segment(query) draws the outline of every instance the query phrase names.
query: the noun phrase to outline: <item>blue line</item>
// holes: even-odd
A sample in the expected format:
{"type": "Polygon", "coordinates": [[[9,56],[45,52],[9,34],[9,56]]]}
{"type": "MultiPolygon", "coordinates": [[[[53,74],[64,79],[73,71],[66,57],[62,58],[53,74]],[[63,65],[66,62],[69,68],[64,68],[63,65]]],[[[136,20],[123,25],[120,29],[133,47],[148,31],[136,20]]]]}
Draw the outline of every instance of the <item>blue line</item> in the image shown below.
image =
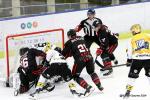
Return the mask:
{"type": "MultiPolygon", "coordinates": [[[[66,11],[56,12],[52,13],[48,12],[46,14],[46,12],[42,14],[35,14],[23,16],[14,17],[8,18],[0,18],[0,21],[10,20],[17,19],[25,18],[34,17],[47,15],[54,14],[66,13],[71,12],[81,11],[90,9],[91,8],[88,8],[84,9],[76,10],[66,11]]],[[[127,4],[123,4],[110,6],[98,7],[93,7],[93,9],[105,8],[109,7],[120,6],[127,5],[136,4],[138,3],[131,3],[127,4]]],[[[146,1],[142,2],[137,2],[140,3],[150,2],[150,1],[146,1]]]]}

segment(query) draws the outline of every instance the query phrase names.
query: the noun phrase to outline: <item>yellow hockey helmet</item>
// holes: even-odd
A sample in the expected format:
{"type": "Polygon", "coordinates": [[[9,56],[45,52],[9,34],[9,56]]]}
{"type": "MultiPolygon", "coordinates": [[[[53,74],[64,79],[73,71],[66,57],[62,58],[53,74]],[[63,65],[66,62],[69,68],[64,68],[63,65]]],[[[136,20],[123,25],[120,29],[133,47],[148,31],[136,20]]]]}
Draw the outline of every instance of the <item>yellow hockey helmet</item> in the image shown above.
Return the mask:
{"type": "Polygon", "coordinates": [[[43,50],[45,52],[46,52],[51,49],[51,45],[50,42],[46,42],[46,44],[43,50]]]}
{"type": "Polygon", "coordinates": [[[132,25],[130,29],[133,35],[140,33],[141,33],[141,25],[139,24],[136,24],[132,25]]]}

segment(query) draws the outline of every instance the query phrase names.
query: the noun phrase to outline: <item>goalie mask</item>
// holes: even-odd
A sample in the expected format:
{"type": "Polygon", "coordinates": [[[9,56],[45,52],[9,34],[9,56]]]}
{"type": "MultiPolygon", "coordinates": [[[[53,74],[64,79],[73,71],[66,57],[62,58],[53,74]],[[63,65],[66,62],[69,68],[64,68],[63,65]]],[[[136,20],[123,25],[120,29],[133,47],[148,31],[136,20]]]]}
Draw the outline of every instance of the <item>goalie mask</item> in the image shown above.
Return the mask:
{"type": "Polygon", "coordinates": [[[135,35],[141,33],[141,28],[140,24],[136,24],[132,25],[130,29],[133,35],[135,35]]]}

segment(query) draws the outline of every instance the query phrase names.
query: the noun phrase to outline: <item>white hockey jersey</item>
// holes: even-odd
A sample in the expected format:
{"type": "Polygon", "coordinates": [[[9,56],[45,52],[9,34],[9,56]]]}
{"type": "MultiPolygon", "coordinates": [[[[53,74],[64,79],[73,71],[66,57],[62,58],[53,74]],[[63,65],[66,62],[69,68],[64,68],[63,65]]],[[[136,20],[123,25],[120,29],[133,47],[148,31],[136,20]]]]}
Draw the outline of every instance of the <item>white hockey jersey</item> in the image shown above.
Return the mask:
{"type": "Polygon", "coordinates": [[[55,63],[67,63],[65,59],[58,51],[54,50],[54,48],[50,49],[46,52],[47,56],[46,54],[46,60],[49,61],[50,64],[55,63]]]}

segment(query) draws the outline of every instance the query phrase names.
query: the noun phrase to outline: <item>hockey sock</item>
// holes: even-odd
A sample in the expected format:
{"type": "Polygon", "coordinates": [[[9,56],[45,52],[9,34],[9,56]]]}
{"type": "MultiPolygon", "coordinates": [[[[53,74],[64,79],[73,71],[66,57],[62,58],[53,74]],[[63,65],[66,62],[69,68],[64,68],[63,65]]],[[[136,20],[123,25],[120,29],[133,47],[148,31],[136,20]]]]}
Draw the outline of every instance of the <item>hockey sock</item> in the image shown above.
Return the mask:
{"type": "Polygon", "coordinates": [[[129,78],[128,83],[126,86],[126,89],[129,91],[131,91],[133,88],[135,82],[135,78],[129,78]]]}
{"type": "Polygon", "coordinates": [[[43,88],[45,86],[46,78],[44,78],[41,74],[40,77],[36,87],[36,89],[43,88]]]}
{"type": "Polygon", "coordinates": [[[105,69],[107,69],[112,68],[112,64],[111,61],[105,61],[103,62],[105,69]]]}
{"type": "Polygon", "coordinates": [[[89,86],[85,80],[83,78],[79,77],[74,80],[79,84],[79,85],[85,89],[89,86]]]}
{"type": "Polygon", "coordinates": [[[98,88],[101,88],[101,83],[99,78],[97,74],[95,73],[93,73],[89,76],[91,76],[92,80],[98,88]]]}

